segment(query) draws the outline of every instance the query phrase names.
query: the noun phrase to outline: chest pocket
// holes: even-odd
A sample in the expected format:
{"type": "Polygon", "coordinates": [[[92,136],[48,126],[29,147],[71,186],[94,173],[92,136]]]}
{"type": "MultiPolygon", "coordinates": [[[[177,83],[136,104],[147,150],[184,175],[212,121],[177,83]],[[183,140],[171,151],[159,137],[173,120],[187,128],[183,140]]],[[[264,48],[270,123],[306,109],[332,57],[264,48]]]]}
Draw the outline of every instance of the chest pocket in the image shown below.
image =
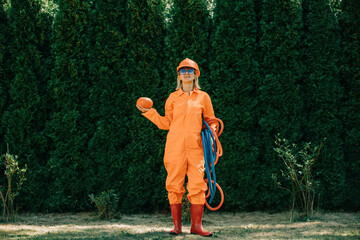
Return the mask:
{"type": "Polygon", "coordinates": [[[194,118],[202,120],[200,119],[202,119],[203,109],[201,102],[197,99],[196,100],[190,101],[189,104],[191,115],[194,118]]]}
{"type": "Polygon", "coordinates": [[[192,107],[191,112],[191,116],[196,119],[202,119],[202,109],[199,107],[192,107]]]}
{"type": "Polygon", "coordinates": [[[202,128],[203,110],[200,105],[193,105],[191,106],[191,110],[190,112],[192,124],[191,125],[191,129],[193,129],[200,132],[201,128],[202,128]]]}
{"type": "Polygon", "coordinates": [[[174,106],[173,110],[174,118],[177,118],[181,116],[184,116],[186,112],[185,112],[187,108],[187,103],[184,101],[177,101],[173,103],[174,105],[172,106],[174,106]]]}

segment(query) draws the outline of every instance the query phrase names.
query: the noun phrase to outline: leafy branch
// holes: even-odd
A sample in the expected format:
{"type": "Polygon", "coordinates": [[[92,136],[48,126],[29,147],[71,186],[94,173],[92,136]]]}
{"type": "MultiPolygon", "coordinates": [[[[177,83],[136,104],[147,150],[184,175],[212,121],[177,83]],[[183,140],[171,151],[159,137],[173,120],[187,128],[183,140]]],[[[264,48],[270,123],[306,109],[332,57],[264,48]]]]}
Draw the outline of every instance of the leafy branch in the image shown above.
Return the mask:
{"type": "Polygon", "coordinates": [[[296,144],[291,144],[285,139],[281,139],[278,134],[276,137],[275,143],[277,147],[274,149],[282,160],[286,168],[286,172],[281,171],[284,178],[291,183],[291,187],[285,187],[277,180],[276,175],[272,176],[278,188],[288,191],[292,196],[293,200],[292,207],[292,214],[291,219],[293,219],[293,215],[296,203],[299,202],[299,207],[302,213],[305,215],[306,219],[310,219],[314,212],[313,204],[314,204],[316,184],[315,183],[311,173],[312,167],[318,158],[325,139],[321,142],[319,146],[312,147],[310,142],[306,143],[300,151],[296,144]]]}
{"type": "Polygon", "coordinates": [[[27,166],[25,163],[25,167],[20,169],[18,162],[18,157],[10,154],[8,149],[7,154],[4,154],[1,160],[5,166],[5,175],[7,179],[7,186],[5,189],[1,188],[0,191],[0,197],[3,207],[3,217],[4,221],[14,220],[16,216],[16,212],[14,208],[14,202],[20,191],[23,184],[26,179],[25,174],[27,170],[27,166]]]}

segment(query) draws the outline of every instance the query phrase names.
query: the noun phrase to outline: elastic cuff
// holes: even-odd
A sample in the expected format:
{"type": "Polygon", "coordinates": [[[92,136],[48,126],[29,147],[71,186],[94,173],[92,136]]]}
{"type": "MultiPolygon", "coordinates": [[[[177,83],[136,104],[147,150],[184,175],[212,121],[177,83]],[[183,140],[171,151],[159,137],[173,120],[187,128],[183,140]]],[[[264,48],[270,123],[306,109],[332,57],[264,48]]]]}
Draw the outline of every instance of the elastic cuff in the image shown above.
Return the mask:
{"type": "Polygon", "coordinates": [[[205,194],[204,197],[188,197],[189,200],[191,204],[200,205],[204,205],[206,200],[205,199],[205,194]]]}
{"type": "Polygon", "coordinates": [[[155,112],[157,111],[153,108],[150,109],[150,110],[144,113],[141,114],[146,117],[149,115],[151,115],[155,112]]]}

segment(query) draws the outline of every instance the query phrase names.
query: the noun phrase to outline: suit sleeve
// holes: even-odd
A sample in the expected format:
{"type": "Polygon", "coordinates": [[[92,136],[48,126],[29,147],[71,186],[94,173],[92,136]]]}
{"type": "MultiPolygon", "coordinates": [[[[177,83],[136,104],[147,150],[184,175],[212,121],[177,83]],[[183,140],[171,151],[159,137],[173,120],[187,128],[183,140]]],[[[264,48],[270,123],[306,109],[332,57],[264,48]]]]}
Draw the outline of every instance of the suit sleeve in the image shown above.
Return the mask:
{"type": "Polygon", "coordinates": [[[152,122],[160,129],[165,130],[169,130],[173,116],[173,105],[171,99],[171,97],[169,97],[166,102],[165,105],[165,116],[160,116],[160,114],[155,110],[157,109],[152,108],[147,112],[146,113],[142,113],[142,115],[149,119],[152,122]]]}
{"type": "Polygon", "coordinates": [[[206,93],[204,104],[204,113],[203,111],[204,120],[206,121],[210,119],[215,118],[215,116],[212,103],[209,95],[207,94],[206,93]]]}

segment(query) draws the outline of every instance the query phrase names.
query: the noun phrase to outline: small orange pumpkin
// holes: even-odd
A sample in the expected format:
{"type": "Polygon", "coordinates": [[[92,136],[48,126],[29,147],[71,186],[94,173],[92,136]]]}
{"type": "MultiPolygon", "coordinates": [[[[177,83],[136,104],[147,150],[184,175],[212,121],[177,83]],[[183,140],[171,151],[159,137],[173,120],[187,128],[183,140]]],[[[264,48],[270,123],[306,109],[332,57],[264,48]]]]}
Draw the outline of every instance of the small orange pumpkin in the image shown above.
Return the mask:
{"type": "Polygon", "coordinates": [[[153,102],[150,98],[146,97],[140,97],[137,101],[137,105],[139,105],[145,108],[148,108],[146,109],[152,108],[153,104],[153,102]]]}

